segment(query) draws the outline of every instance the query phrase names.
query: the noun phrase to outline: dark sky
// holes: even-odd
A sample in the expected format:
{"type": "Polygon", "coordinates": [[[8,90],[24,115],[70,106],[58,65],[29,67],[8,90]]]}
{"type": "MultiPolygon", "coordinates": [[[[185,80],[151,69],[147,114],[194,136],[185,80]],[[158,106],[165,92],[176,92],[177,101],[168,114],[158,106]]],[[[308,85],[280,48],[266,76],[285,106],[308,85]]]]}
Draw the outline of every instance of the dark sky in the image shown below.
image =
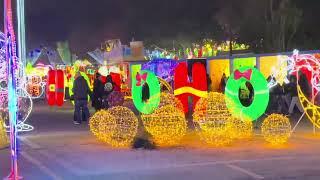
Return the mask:
{"type": "Polygon", "coordinates": [[[190,0],[26,0],[26,13],[27,35],[29,47],[34,47],[40,44],[52,43],[61,40],[68,40],[72,48],[77,52],[83,53],[89,50],[92,50],[105,40],[115,38],[120,38],[123,43],[130,41],[133,36],[137,40],[142,40],[146,37],[168,37],[175,36],[177,31],[182,30],[180,24],[186,24],[193,22],[196,24],[208,23],[212,17],[212,12],[217,8],[217,0],[201,0],[201,2],[190,0]]]}
{"type": "MultiPolygon", "coordinates": [[[[129,42],[133,36],[137,40],[145,40],[148,38],[158,39],[167,38],[175,38],[178,33],[187,33],[190,37],[194,33],[198,33],[202,31],[210,31],[217,27],[217,23],[213,19],[214,14],[225,5],[226,1],[232,2],[232,0],[25,0],[26,4],[26,20],[27,46],[29,50],[44,45],[54,47],[57,41],[61,41],[68,40],[73,51],[74,52],[81,55],[100,46],[100,43],[107,39],[120,38],[124,44],[129,42]]],[[[299,7],[303,8],[305,20],[301,28],[310,32],[309,37],[317,40],[320,25],[318,18],[320,14],[318,8],[320,4],[319,0],[296,0],[299,7]],[[317,11],[310,11],[310,8],[317,11]]],[[[2,0],[0,8],[3,9],[2,0]]],[[[302,37],[301,41],[305,40],[302,37]]],[[[233,0],[238,2],[240,0],[233,0]]]]}

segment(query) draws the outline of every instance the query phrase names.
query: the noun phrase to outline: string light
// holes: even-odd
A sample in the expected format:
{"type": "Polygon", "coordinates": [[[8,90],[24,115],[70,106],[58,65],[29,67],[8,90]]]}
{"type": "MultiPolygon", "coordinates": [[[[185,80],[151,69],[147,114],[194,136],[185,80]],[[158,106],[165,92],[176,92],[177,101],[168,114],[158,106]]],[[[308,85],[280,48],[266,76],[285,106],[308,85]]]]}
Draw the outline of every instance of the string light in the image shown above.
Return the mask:
{"type": "Polygon", "coordinates": [[[131,145],[135,136],[137,132],[138,126],[138,120],[132,111],[125,107],[120,106],[116,106],[107,110],[102,110],[93,115],[90,119],[90,129],[93,134],[100,140],[109,144],[114,147],[127,147],[131,145]]]}
{"type": "Polygon", "coordinates": [[[253,122],[250,120],[241,119],[233,117],[230,117],[230,121],[232,122],[234,135],[233,136],[237,139],[248,139],[252,137],[253,129],[253,122]]]}
{"type": "Polygon", "coordinates": [[[183,105],[180,100],[175,97],[174,94],[166,93],[167,92],[162,92],[160,96],[160,102],[159,107],[162,107],[168,105],[172,105],[176,108],[183,111],[183,105]]]}
{"type": "Polygon", "coordinates": [[[111,115],[115,118],[116,122],[116,127],[113,134],[111,138],[111,145],[115,147],[126,147],[130,145],[133,141],[133,140],[136,135],[138,128],[138,120],[134,113],[129,109],[125,107],[120,106],[116,106],[116,107],[111,108],[108,110],[111,115]]]}
{"type": "Polygon", "coordinates": [[[97,112],[90,118],[90,124],[89,122],[90,130],[99,140],[109,143],[110,142],[111,142],[112,133],[114,133],[114,129],[116,128],[116,121],[114,117],[106,110],[102,110],[97,112]]]}
{"type": "Polygon", "coordinates": [[[288,118],[285,116],[278,114],[271,114],[264,120],[261,127],[262,133],[263,136],[265,140],[273,145],[277,145],[282,144],[287,142],[290,136],[291,128],[290,122],[288,118]]]}
{"type": "Polygon", "coordinates": [[[211,145],[216,146],[222,146],[230,144],[234,139],[233,135],[237,133],[234,132],[233,120],[232,122],[231,115],[226,106],[224,95],[220,93],[214,92],[209,92],[207,98],[201,98],[196,105],[195,110],[193,117],[194,122],[199,124],[200,130],[199,134],[202,140],[211,145]]]}
{"type": "Polygon", "coordinates": [[[172,105],[165,105],[156,110],[155,111],[154,113],[147,115],[141,115],[142,120],[145,128],[151,134],[154,141],[158,146],[171,146],[178,145],[180,141],[184,136],[186,134],[187,126],[185,118],[185,116],[182,109],[178,109],[172,105]]]}
{"type": "Polygon", "coordinates": [[[1,117],[0,120],[0,149],[8,146],[9,144],[8,136],[7,135],[6,131],[4,127],[4,123],[1,117]]]}

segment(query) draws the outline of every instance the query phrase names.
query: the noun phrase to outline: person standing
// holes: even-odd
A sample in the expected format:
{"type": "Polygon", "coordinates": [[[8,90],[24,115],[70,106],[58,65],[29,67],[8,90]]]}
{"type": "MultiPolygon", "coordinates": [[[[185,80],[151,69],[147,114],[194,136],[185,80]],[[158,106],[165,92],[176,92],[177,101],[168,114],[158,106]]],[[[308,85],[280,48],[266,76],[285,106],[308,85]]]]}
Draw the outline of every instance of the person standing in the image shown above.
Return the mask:
{"type": "Polygon", "coordinates": [[[80,124],[81,122],[81,117],[83,117],[83,121],[87,121],[89,119],[90,113],[89,115],[88,102],[88,96],[91,94],[90,89],[88,85],[86,80],[81,76],[80,72],[77,72],[75,78],[72,91],[73,91],[74,95],[75,106],[74,113],[74,124],[80,124]],[[84,117],[82,116],[81,111],[81,107],[83,112],[84,117]]]}
{"type": "Polygon", "coordinates": [[[288,112],[290,116],[293,112],[295,106],[297,106],[297,107],[301,113],[303,112],[303,108],[298,97],[297,86],[297,80],[295,76],[291,76],[290,83],[288,85],[288,90],[291,96],[291,100],[288,111],[288,112]]]}
{"type": "Polygon", "coordinates": [[[92,107],[94,107],[96,111],[98,111],[102,109],[102,99],[104,92],[104,85],[102,81],[102,75],[101,77],[100,73],[96,73],[96,77],[94,81],[93,93],[92,96],[92,107]]]}
{"type": "Polygon", "coordinates": [[[112,79],[112,78],[111,74],[110,76],[109,74],[106,78],[106,82],[104,86],[104,91],[102,99],[103,99],[102,106],[102,108],[106,108],[105,109],[109,108],[108,99],[109,94],[114,91],[115,85],[112,79]]]}

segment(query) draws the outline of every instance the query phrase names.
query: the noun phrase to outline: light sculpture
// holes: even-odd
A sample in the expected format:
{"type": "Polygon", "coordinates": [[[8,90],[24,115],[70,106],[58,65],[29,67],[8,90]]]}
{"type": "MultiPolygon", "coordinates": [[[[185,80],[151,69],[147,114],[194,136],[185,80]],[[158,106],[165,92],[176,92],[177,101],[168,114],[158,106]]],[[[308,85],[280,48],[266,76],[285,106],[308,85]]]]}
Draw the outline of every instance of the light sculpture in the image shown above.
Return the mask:
{"type": "Polygon", "coordinates": [[[157,77],[150,71],[144,70],[137,73],[135,78],[132,81],[132,96],[134,104],[138,110],[142,113],[147,114],[151,114],[158,106],[160,102],[160,84],[157,77]],[[149,88],[150,97],[145,103],[142,99],[142,90],[145,83],[147,83],[149,88]]]}
{"type": "Polygon", "coordinates": [[[183,111],[184,110],[183,105],[180,101],[180,100],[175,97],[174,94],[166,93],[167,92],[162,92],[160,97],[160,101],[159,108],[160,108],[167,105],[172,105],[179,110],[183,111]]]}
{"type": "Polygon", "coordinates": [[[184,107],[184,112],[186,113],[189,111],[188,106],[188,97],[191,96],[193,97],[193,107],[195,107],[195,105],[201,96],[202,97],[206,97],[207,95],[207,85],[206,70],[203,64],[199,63],[196,63],[193,65],[192,72],[193,79],[192,82],[188,80],[188,72],[187,65],[184,61],[183,63],[179,63],[175,70],[174,79],[174,93],[177,98],[181,101],[184,107]]]}
{"type": "Polygon", "coordinates": [[[291,127],[290,122],[288,118],[282,115],[278,114],[270,114],[263,122],[261,128],[262,134],[265,140],[273,145],[278,145],[283,144],[287,142],[290,136],[291,131],[291,127]]]}
{"type": "Polygon", "coordinates": [[[160,146],[173,146],[178,145],[186,133],[187,127],[185,116],[182,110],[178,109],[172,105],[166,105],[161,107],[156,110],[152,114],[144,115],[141,116],[144,126],[149,133],[151,134],[152,138],[157,145],[160,146]]]}
{"type": "Polygon", "coordinates": [[[62,106],[64,102],[65,91],[64,82],[64,72],[61,70],[49,70],[47,78],[47,90],[46,88],[47,100],[48,104],[51,106],[55,105],[62,106]]]}
{"type": "Polygon", "coordinates": [[[202,98],[197,102],[193,116],[194,122],[198,124],[200,128],[199,130],[199,134],[202,140],[208,144],[214,146],[224,146],[230,144],[234,139],[234,134],[235,134],[234,130],[233,121],[230,117],[231,115],[227,108],[225,101],[224,95],[220,93],[214,92],[210,92],[206,98],[202,98]]]}
{"type": "Polygon", "coordinates": [[[17,138],[18,134],[17,125],[18,99],[17,95],[18,93],[17,88],[18,80],[17,82],[18,76],[18,60],[16,54],[16,43],[14,31],[13,27],[12,12],[11,0],[4,0],[4,14],[5,20],[4,24],[5,28],[6,44],[6,57],[8,74],[8,109],[9,113],[10,131],[10,142],[11,164],[11,172],[8,177],[8,179],[19,179],[18,167],[17,144],[17,138]]]}
{"type": "Polygon", "coordinates": [[[225,91],[226,103],[228,108],[234,117],[242,119],[249,119],[254,121],[260,117],[265,111],[267,107],[269,100],[269,91],[266,80],[260,71],[254,68],[248,67],[242,67],[235,71],[229,78],[226,85],[225,91]],[[241,85],[247,82],[251,83],[252,87],[253,87],[254,95],[252,103],[246,108],[240,101],[239,96],[239,89],[241,85]]]}
{"type": "Polygon", "coordinates": [[[7,147],[9,145],[9,141],[7,135],[6,130],[4,126],[4,123],[1,117],[0,118],[0,149],[7,147]]]}

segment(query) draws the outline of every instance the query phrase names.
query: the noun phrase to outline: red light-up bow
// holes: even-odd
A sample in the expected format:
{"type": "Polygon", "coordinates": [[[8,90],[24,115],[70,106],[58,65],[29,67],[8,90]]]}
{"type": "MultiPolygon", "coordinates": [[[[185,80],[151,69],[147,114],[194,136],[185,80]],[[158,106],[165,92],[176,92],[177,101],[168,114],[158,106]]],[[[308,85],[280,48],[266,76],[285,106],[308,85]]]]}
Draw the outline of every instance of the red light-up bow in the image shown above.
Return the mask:
{"type": "Polygon", "coordinates": [[[136,82],[137,80],[136,85],[136,86],[140,86],[145,83],[145,82],[147,78],[147,73],[145,73],[141,75],[138,73],[137,72],[136,78],[136,82]]]}
{"type": "Polygon", "coordinates": [[[240,70],[236,70],[234,74],[234,79],[237,80],[241,78],[242,77],[248,80],[252,79],[251,78],[252,73],[252,69],[250,69],[243,72],[238,71],[240,70]]]}

